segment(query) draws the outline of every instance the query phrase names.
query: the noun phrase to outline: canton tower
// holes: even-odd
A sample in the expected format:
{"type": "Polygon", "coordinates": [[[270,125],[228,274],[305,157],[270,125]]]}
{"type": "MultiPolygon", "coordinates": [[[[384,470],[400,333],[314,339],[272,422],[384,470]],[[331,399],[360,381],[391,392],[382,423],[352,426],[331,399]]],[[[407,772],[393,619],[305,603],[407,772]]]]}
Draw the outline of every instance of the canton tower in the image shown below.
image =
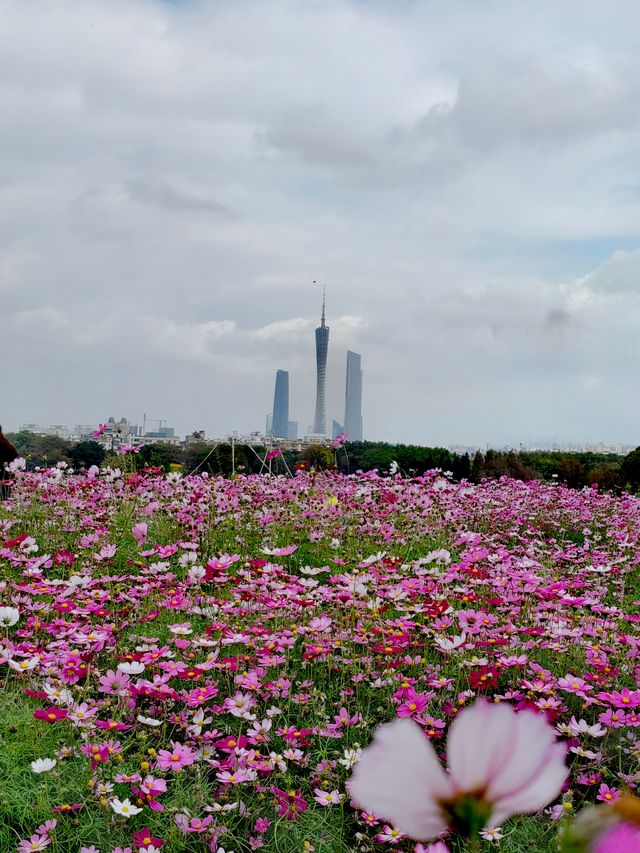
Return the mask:
{"type": "Polygon", "coordinates": [[[323,297],[321,321],[321,325],[315,329],[316,348],[317,378],[316,403],[314,425],[314,433],[318,435],[326,435],[326,412],[325,399],[326,367],[328,350],[329,334],[330,330],[325,321],[325,306],[326,288],[323,287],[323,297]]]}

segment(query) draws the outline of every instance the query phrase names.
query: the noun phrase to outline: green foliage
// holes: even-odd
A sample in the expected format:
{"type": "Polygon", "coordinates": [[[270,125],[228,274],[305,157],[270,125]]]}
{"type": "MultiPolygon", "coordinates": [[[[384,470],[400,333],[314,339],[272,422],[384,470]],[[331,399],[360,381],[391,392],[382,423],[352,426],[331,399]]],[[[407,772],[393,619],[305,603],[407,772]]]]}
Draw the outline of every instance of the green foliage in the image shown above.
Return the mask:
{"type": "Polygon", "coordinates": [[[156,467],[165,470],[169,470],[169,466],[173,463],[181,464],[183,459],[183,452],[180,447],[164,443],[153,443],[142,446],[137,456],[137,463],[138,467],[156,467]]]}
{"type": "Polygon", "coordinates": [[[629,485],[632,489],[636,489],[640,488],[640,446],[627,455],[622,462],[621,469],[622,477],[625,483],[629,485]]]}
{"type": "Polygon", "coordinates": [[[317,471],[326,470],[334,465],[334,455],[331,449],[320,444],[311,444],[300,453],[298,462],[304,464],[306,468],[313,469],[317,471]]]}
{"type": "Polygon", "coordinates": [[[46,467],[54,465],[58,462],[65,462],[69,465],[73,465],[70,453],[73,443],[55,436],[43,436],[24,430],[17,433],[7,435],[8,440],[12,442],[21,456],[26,459],[28,468],[32,470],[37,467],[46,467]]]}
{"type": "Polygon", "coordinates": [[[105,448],[97,442],[93,441],[83,441],[74,445],[69,449],[68,454],[72,461],[74,468],[79,469],[87,469],[94,465],[99,466],[103,463],[106,453],[105,448]]]}

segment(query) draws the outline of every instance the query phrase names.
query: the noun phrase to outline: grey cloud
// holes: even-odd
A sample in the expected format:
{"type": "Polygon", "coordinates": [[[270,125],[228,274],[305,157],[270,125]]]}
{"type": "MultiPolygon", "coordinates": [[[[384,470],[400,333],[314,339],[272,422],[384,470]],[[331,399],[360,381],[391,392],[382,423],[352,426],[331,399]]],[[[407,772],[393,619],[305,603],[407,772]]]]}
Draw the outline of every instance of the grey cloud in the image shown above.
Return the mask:
{"type": "Polygon", "coordinates": [[[562,332],[571,322],[571,313],[565,309],[559,308],[549,309],[544,319],[544,322],[548,329],[554,332],[562,332]]]}
{"type": "Polygon", "coordinates": [[[559,58],[547,62],[502,60],[498,65],[493,59],[478,60],[466,69],[459,82],[457,97],[454,103],[435,105],[415,127],[419,134],[446,142],[454,141],[469,147],[490,148],[501,147],[516,141],[526,145],[561,142],[569,139],[637,127],[640,121],[637,111],[630,108],[638,96],[638,86],[633,76],[629,78],[629,69],[614,62],[607,68],[590,68],[559,58]]]}
{"type": "Polygon", "coordinates": [[[141,202],[180,211],[199,211],[212,213],[226,217],[231,216],[231,211],[226,207],[213,199],[185,189],[172,186],[170,182],[152,178],[138,177],[129,179],[124,183],[132,198],[141,202]]]}

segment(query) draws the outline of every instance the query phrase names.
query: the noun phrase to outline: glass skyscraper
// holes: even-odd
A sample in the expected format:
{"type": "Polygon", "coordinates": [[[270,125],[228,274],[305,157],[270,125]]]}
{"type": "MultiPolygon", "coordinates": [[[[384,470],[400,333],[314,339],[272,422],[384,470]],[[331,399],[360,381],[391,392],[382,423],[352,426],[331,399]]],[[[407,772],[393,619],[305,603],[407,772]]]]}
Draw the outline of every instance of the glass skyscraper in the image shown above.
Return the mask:
{"type": "Polygon", "coordinates": [[[345,404],[344,430],[348,437],[349,441],[362,441],[363,437],[362,416],[362,382],[361,355],[348,350],[347,355],[345,404]]]}
{"type": "Polygon", "coordinates": [[[323,291],[323,297],[321,321],[321,325],[315,330],[316,348],[317,376],[316,403],[314,425],[314,433],[317,435],[326,435],[326,404],[325,399],[326,371],[329,337],[329,328],[326,324],[325,319],[325,294],[323,291]]]}
{"type": "Polygon", "coordinates": [[[278,369],[276,375],[273,410],[271,429],[272,434],[277,437],[286,439],[288,437],[289,421],[289,372],[278,369]]]}

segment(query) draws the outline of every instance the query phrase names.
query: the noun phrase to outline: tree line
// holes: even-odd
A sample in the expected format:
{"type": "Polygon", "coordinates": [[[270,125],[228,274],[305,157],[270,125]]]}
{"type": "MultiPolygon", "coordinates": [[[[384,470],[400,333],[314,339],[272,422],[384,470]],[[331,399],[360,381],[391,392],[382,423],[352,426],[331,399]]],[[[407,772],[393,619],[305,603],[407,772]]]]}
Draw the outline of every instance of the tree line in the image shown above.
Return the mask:
{"type": "MultiPolygon", "coordinates": [[[[166,471],[177,466],[186,473],[195,471],[227,476],[233,473],[258,473],[267,470],[282,472],[300,469],[335,470],[345,473],[377,469],[381,473],[396,471],[406,476],[417,476],[435,468],[450,472],[454,479],[478,482],[486,478],[509,477],[522,480],[539,479],[562,482],[575,489],[595,484],[604,489],[640,489],[640,447],[625,456],[590,452],[534,451],[503,451],[490,449],[470,455],[453,453],[445,448],[363,441],[348,443],[336,449],[319,444],[307,447],[300,451],[286,450],[265,462],[266,449],[236,443],[234,449],[227,443],[194,442],[184,448],[161,443],[143,445],[138,453],[128,456],[127,465],[136,469],[155,468],[166,471]]],[[[76,470],[88,469],[92,465],[124,466],[122,457],[106,451],[100,443],[93,441],[73,442],[53,436],[41,436],[25,430],[7,436],[26,460],[28,468],[45,467],[64,462],[76,470]]]]}

